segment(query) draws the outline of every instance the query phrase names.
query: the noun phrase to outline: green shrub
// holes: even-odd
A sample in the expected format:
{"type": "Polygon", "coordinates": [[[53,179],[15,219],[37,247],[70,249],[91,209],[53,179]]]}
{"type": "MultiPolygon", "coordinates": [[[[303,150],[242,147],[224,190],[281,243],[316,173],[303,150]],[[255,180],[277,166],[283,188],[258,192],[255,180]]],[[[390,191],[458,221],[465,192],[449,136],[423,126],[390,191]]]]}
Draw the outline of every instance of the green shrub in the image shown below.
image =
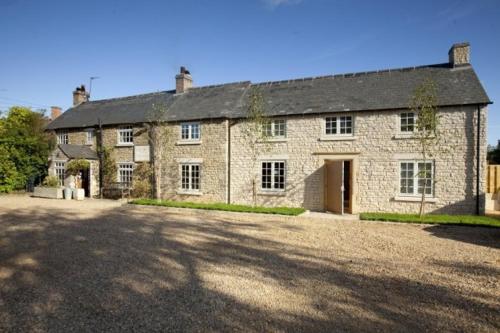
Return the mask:
{"type": "Polygon", "coordinates": [[[80,172],[83,170],[88,170],[90,167],[90,162],[86,160],[82,159],[74,159],[67,163],[66,168],[66,174],[76,176],[80,172]]]}
{"type": "Polygon", "coordinates": [[[59,187],[59,178],[56,176],[53,175],[45,177],[45,178],[42,184],[44,188],[45,187],[59,187]]]}
{"type": "Polygon", "coordinates": [[[133,174],[133,181],[132,196],[136,198],[150,198],[152,195],[152,188],[151,184],[152,176],[152,170],[149,163],[139,163],[135,168],[133,174]]]}

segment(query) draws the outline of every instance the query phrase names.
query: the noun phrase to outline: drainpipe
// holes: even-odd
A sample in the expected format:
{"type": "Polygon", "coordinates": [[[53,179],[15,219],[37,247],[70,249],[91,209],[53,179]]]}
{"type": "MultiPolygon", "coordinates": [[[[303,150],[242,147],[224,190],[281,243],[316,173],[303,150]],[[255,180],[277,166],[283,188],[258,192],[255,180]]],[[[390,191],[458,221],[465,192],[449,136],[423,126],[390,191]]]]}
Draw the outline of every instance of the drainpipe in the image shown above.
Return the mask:
{"type": "Polygon", "coordinates": [[[481,160],[480,156],[481,136],[481,109],[479,104],[477,107],[477,138],[476,157],[477,159],[476,164],[477,162],[476,171],[477,171],[476,178],[476,215],[480,215],[480,182],[481,160]]]}
{"type": "Polygon", "coordinates": [[[231,127],[233,124],[232,122],[229,118],[227,121],[227,174],[227,204],[231,204],[231,127]]]}
{"type": "Polygon", "coordinates": [[[98,140],[98,149],[99,169],[99,198],[102,199],[103,179],[103,143],[102,124],[100,118],[98,120],[99,135],[98,140]]]}

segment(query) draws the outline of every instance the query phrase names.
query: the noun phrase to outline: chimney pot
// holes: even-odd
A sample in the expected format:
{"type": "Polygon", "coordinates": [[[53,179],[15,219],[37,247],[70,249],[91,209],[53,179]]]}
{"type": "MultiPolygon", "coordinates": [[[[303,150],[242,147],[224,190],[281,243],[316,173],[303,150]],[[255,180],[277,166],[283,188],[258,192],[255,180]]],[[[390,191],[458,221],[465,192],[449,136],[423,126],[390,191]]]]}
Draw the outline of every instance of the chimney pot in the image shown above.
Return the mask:
{"type": "Polygon", "coordinates": [[[79,87],[76,87],[75,91],[73,93],[73,106],[77,106],[83,103],[88,101],[88,97],[89,97],[85,89],[85,87],[83,84],[79,87]]]}
{"type": "Polygon", "coordinates": [[[186,91],[193,86],[192,81],[193,81],[189,71],[183,66],[181,66],[180,69],[180,74],[176,75],[176,93],[182,93],[186,91]]]}
{"type": "Polygon", "coordinates": [[[449,63],[454,67],[471,64],[470,63],[470,44],[467,42],[463,42],[465,43],[461,43],[453,44],[448,53],[449,57],[449,63]]]}
{"type": "Polygon", "coordinates": [[[62,114],[62,110],[61,107],[56,106],[52,106],[51,109],[51,120],[53,120],[60,116],[62,114]]]}

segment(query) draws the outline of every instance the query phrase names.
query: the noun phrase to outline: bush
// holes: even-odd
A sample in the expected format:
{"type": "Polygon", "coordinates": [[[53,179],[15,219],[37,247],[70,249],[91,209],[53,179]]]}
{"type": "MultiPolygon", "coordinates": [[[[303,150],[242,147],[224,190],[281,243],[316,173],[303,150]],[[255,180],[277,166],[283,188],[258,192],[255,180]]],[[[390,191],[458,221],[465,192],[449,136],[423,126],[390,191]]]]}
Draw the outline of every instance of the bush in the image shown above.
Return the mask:
{"type": "Polygon", "coordinates": [[[67,163],[66,168],[66,174],[76,176],[80,172],[83,170],[88,170],[90,167],[90,162],[86,160],[82,159],[74,159],[67,163]]]}
{"type": "Polygon", "coordinates": [[[59,187],[59,178],[56,176],[52,175],[45,177],[45,178],[42,184],[43,187],[59,187]]]}
{"type": "Polygon", "coordinates": [[[151,184],[152,176],[152,170],[149,163],[141,163],[136,166],[133,173],[133,183],[132,196],[136,198],[150,198],[152,195],[152,188],[151,184]]]}

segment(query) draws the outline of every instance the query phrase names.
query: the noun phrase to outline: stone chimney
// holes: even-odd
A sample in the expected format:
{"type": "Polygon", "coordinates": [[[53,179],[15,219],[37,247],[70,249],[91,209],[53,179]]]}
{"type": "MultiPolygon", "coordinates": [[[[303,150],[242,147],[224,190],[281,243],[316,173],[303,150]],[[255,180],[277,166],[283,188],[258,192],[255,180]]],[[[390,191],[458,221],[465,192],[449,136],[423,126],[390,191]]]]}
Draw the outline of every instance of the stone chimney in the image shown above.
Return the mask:
{"type": "Polygon", "coordinates": [[[53,120],[60,116],[62,113],[62,109],[60,107],[56,106],[52,106],[51,109],[51,120],[53,120]]]}
{"type": "Polygon", "coordinates": [[[85,87],[84,85],[80,85],[82,86],[76,88],[74,92],[73,90],[73,106],[76,106],[88,101],[88,97],[89,97],[85,89],[85,87]]]}
{"type": "Polygon", "coordinates": [[[192,87],[192,81],[193,81],[189,71],[183,66],[181,66],[180,69],[180,74],[176,75],[176,93],[182,93],[186,91],[190,88],[192,87]]]}
{"type": "Polygon", "coordinates": [[[463,43],[453,44],[449,51],[449,63],[454,67],[471,64],[470,63],[470,45],[467,41],[463,43]]]}

